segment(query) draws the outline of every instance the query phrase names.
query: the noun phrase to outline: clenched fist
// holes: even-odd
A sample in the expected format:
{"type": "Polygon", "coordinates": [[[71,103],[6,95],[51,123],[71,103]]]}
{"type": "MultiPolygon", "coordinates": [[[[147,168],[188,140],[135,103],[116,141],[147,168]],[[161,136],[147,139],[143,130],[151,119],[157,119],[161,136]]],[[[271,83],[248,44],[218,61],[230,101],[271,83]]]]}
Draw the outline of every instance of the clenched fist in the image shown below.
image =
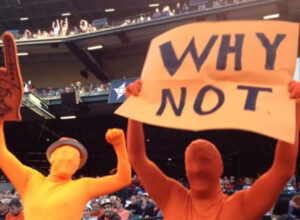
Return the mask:
{"type": "Polygon", "coordinates": [[[106,133],[105,137],[107,142],[113,145],[114,146],[120,143],[124,140],[125,134],[124,136],[124,131],[122,129],[114,128],[112,129],[108,129],[108,131],[106,133]]]}

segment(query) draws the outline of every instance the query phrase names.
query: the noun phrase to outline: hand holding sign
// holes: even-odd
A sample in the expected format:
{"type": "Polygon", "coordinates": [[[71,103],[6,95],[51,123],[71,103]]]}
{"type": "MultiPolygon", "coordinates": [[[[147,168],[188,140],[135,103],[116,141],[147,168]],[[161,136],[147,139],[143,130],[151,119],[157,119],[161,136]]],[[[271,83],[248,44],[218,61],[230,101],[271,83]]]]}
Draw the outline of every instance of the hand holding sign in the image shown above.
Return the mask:
{"type": "Polygon", "coordinates": [[[152,40],[144,66],[141,78],[143,82],[143,86],[138,97],[131,97],[116,110],[116,114],[147,123],[167,127],[191,130],[226,129],[240,129],[252,131],[290,142],[294,141],[295,129],[294,100],[289,99],[287,88],[294,72],[297,52],[298,32],[298,25],[286,22],[264,21],[235,21],[233,22],[196,23],[182,26],[169,31],[152,40]]]}
{"type": "Polygon", "coordinates": [[[126,94],[125,94],[127,98],[131,96],[131,95],[138,96],[141,90],[142,85],[142,81],[139,79],[138,79],[126,87],[126,94]]]}
{"type": "Polygon", "coordinates": [[[8,120],[21,120],[20,108],[23,96],[23,83],[20,71],[19,63],[17,55],[17,51],[16,46],[13,35],[11,33],[5,32],[2,37],[3,46],[4,50],[5,68],[1,67],[0,70],[0,119],[8,120]]]}

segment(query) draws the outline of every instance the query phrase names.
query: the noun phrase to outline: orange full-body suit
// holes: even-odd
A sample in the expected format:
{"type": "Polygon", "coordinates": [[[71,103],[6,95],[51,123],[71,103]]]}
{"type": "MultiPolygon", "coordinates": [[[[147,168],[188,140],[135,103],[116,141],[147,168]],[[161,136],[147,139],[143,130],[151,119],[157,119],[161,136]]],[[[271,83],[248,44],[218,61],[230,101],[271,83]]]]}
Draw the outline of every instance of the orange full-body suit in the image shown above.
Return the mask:
{"type": "MultiPolygon", "coordinates": [[[[205,140],[195,140],[188,146],[185,155],[185,163],[186,173],[190,186],[190,190],[186,189],[178,182],[168,177],[151,161],[148,158],[145,151],[145,144],[142,123],[128,119],[127,142],[129,159],[132,166],[139,177],[146,190],[161,209],[165,220],[259,220],[265,213],[269,211],[290,178],[294,174],[298,149],[298,144],[300,105],[296,104],[296,111],[297,116],[296,123],[296,136],[294,144],[290,144],[282,141],[277,142],[276,150],[273,165],[267,172],[258,178],[251,188],[237,192],[231,196],[226,195],[221,191],[220,180],[223,170],[223,163],[219,152],[213,144],[205,140]]],[[[291,98],[300,98],[300,85],[293,81],[289,86],[291,98]]],[[[141,88],[141,80],[127,87],[127,95],[138,95],[141,88]]]]}
{"type": "Polygon", "coordinates": [[[89,200],[97,196],[109,194],[119,190],[129,184],[131,180],[131,169],[128,160],[125,144],[125,139],[123,131],[119,129],[114,129],[108,130],[106,137],[107,141],[113,145],[117,155],[118,160],[117,171],[116,175],[107,176],[100,178],[83,178],[76,180],[71,180],[72,176],[78,168],[80,161],[80,154],[78,150],[71,146],[65,145],[58,148],[51,154],[50,160],[51,166],[50,173],[48,177],[43,176],[42,174],[35,170],[22,164],[14,155],[10,153],[6,147],[3,129],[3,122],[1,119],[0,124],[0,164],[1,168],[6,175],[19,192],[23,202],[24,210],[25,220],[60,220],[65,219],[80,220],[85,206],[89,200]]]}
{"type": "Polygon", "coordinates": [[[51,165],[49,176],[45,177],[38,171],[24,165],[7,149],[3,129],[4,120],[21,120],[20,110],[22,99],[22,92],[23,85],[20,71],[16,45],[12,34],[5,32],[2,37],[5,62],[6,68],[0,67],[0,97],[1,101],[0,112],[0,167],[15,187],[19,192],[23,203],[25,220],[60,220],[64,219],[73,220],[80,220],[86,203],[91,199],[98,196],[112,193],[130,184],[131,180],[131,171],[126,148],[124,132],[119,129],[109,129],[106,134],[106,141],[113,145],[118,161],[116,174],[99,178],[84,178],[73,181],[72,176],[84,163],[87,157],[87,153],[84,147],[74,139],[66,138],[62,138],[57,146],[52,145],[48,148],[47,157],[51,165]]]}

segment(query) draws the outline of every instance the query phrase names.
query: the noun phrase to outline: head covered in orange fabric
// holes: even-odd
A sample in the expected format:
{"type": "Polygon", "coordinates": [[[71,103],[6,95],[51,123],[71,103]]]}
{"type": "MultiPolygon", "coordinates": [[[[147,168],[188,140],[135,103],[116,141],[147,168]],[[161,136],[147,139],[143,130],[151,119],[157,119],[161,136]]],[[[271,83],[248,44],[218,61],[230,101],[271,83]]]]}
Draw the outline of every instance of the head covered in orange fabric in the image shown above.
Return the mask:
{"type": "Polygon", "coordinates": [[[191,190],[195,192],[203,197],[208,197],[212,195],[215,191],[220,189],[220,178],[223,172],[223,165],[221,156],[215,145],[208,141],[203,139],[199,139],[190,143],[190,144],[186,150],[185,155],[185,162],[186,172],[187,178],[190,184],[191,190]]]}
{"type": "Polygon", "coordinates": [[[47,157],[51,165],[50,171],[50,175],[59,176],[65,178],[69,178],[80,168],[84,165],[87,159],[87,152],[84,146],[75,139],[71,138],[63,137],[57,141],[50,145],[47,150],[47,157]]]}

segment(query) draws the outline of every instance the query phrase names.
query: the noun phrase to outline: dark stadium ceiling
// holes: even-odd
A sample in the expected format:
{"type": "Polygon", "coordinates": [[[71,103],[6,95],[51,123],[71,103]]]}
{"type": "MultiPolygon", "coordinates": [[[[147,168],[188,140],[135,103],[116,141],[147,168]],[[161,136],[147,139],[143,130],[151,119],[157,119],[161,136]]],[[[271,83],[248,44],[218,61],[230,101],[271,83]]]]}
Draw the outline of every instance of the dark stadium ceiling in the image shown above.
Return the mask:
{"type": "Polygon", "coordinates": [[[71,13],[69,19],[72,26],[77,25],[81,19],[87,19],[90,23],[93,19],[106,17],[110,20],[118,20],[138,14],[150,11],[149,4],[154,2],[158,2],[162,5],[166,5],[168,4],[172,5],[183,0],[162,0],[158,1],[148,0],[2,0],[0,4],[0,30],[18,29],[23,30],[27,28],[31,30],[47,28],[51,27],[52,21],[58,18],[62,18],[62,13],[71,13]],[[114,8],[116,12],[105,12],[105,9],[110,9],[114,8]],[[20,21],[21,17],[28,17],[28,21],[20,21]]]}

